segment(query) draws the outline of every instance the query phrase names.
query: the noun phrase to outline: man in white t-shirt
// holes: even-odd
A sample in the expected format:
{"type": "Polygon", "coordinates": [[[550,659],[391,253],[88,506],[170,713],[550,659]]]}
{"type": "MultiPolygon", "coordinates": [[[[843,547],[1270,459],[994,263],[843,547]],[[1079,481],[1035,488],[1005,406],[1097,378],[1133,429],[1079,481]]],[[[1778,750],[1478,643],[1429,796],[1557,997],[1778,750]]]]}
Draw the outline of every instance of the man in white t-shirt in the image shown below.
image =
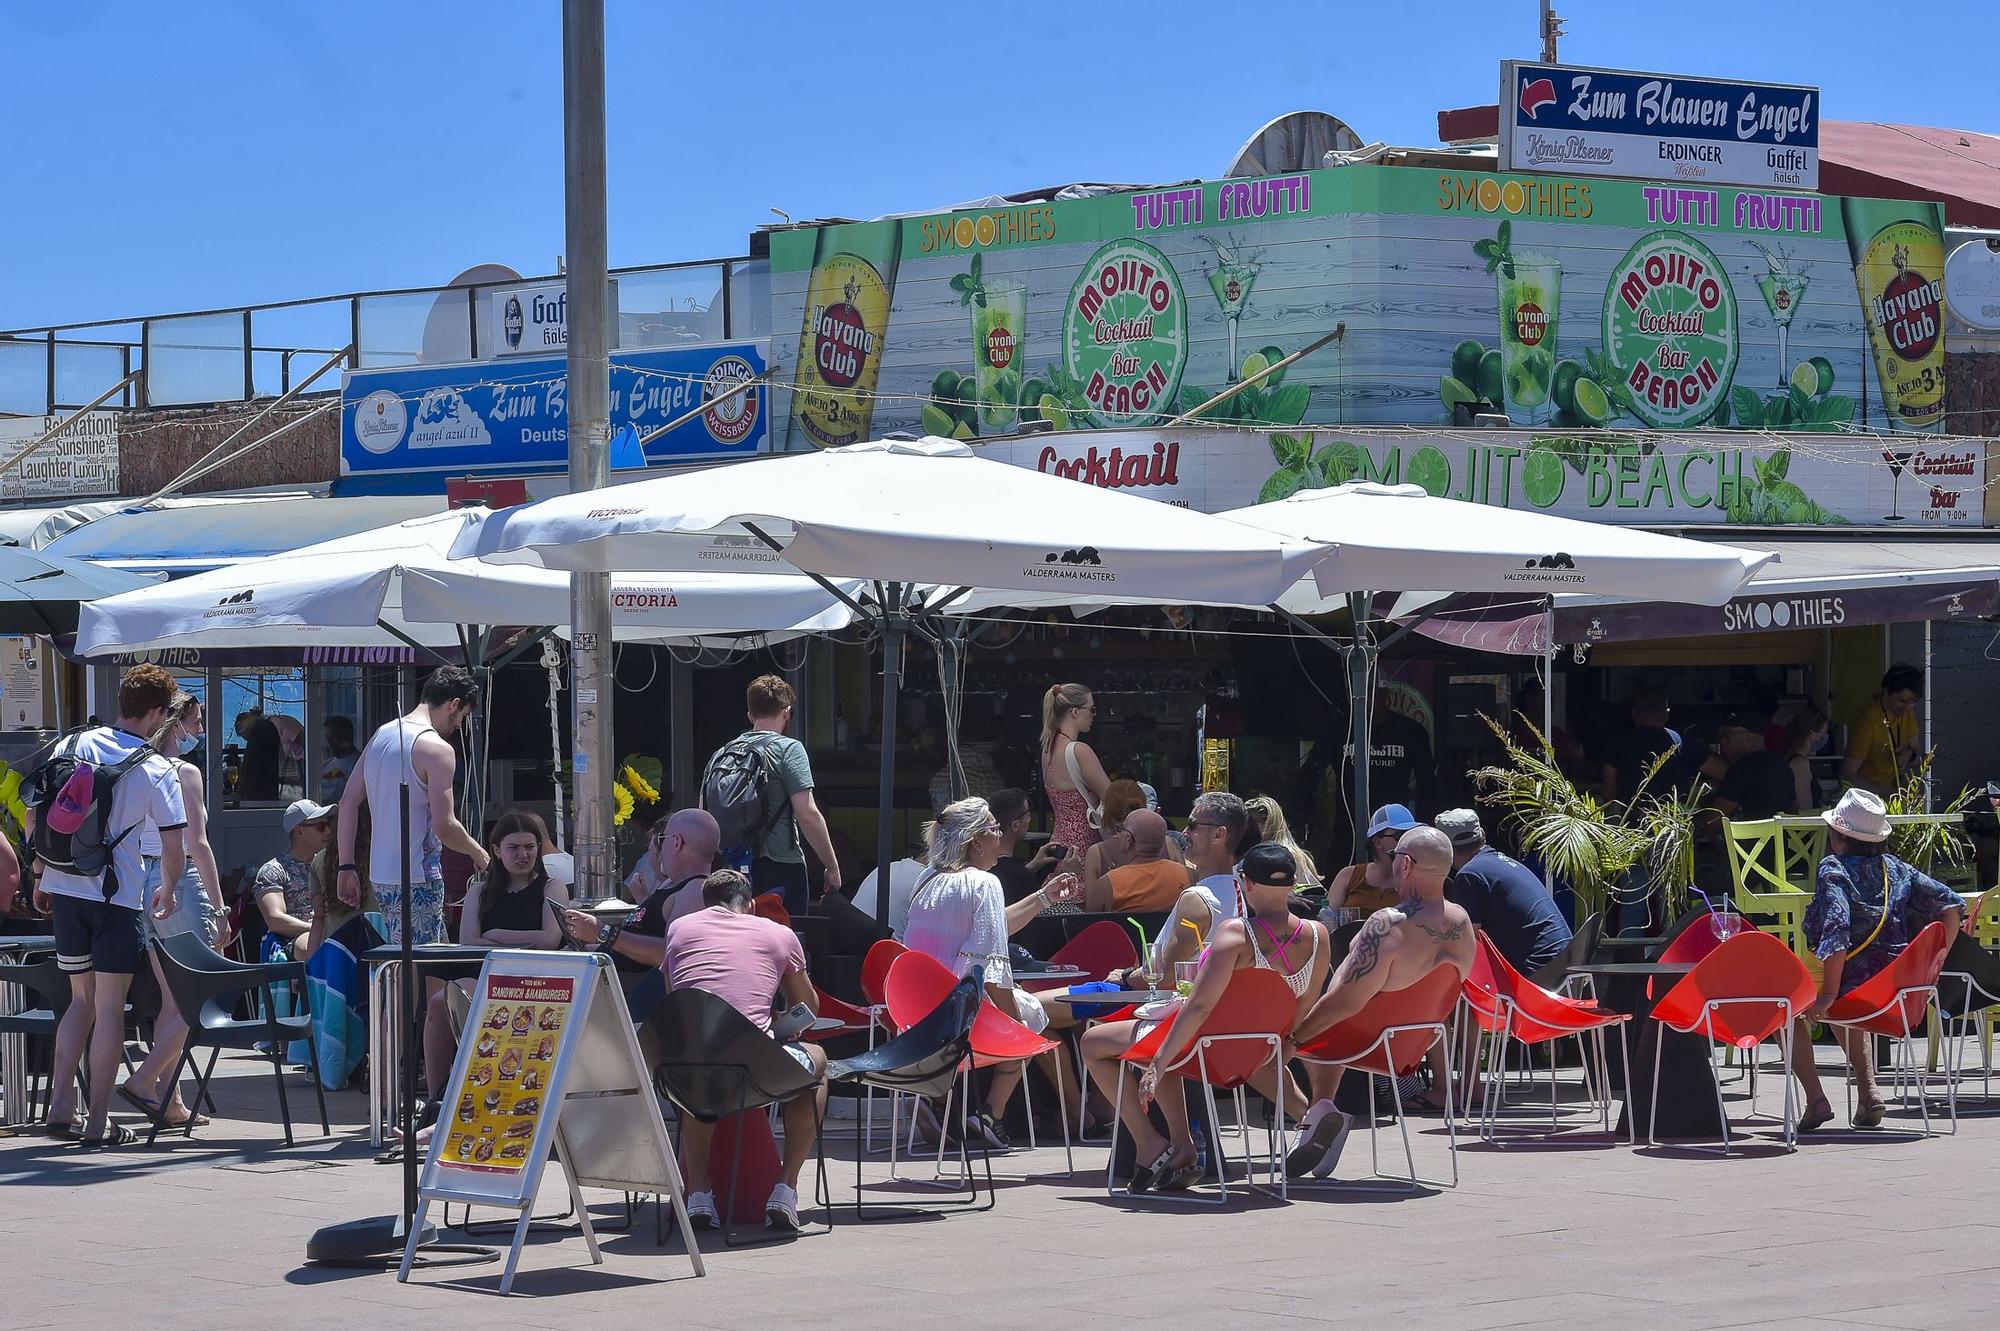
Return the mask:
{"type": "MultiPolygon", "coordinates": [[[[114,784],[104,836],[111,849],[108,871],[89,877],[45,866],[36,890],[36,905],[51,914],[59,966],[70,977],[71,1001],[58,1026],[53,1061],[53,1087],[46,1128],[52,1137],[79,1138],[87,1146],[128,1145],[138,1138],[126,1127],[107,1123],[123,1045],[125,997],[144,950],[142,912],[150,907],[157,919],[173,914],[175,882],[164,881],[149,904],[145,899],[141,838],[148,825],[159,833],[163,863],[180,865],[184,857],[185,815],[180,786],[172,763],[155,753],[127,770],[114,784]],[[90,1093],[86,1123],[78,1130],[74,1087],[88,1046],[90,1093]]],[[[163,724],[177,687],[173,676],[156,665],[141,665],[127,671],[120,683],[118,723],[85,731],[74,739],[76,757],[97,767],[112,766],[134,755],[163,724]]],[[[31,811],[31,824],[48,812],[38,806],[31,811]]],[[[49,801],[60,792],[36,792],[49,801]]]]}
{"type": "MultiPolygon", "coordinates": [[[[912,899],[918,883],[928,871],[921,845],[913,845],[909,854],[891,863],[889,893],[886,908],[886,923],[893,936],[900,938],[909,918],[912,899]]],[[[857,888],[853,900],[854,907],[870,919],[878,918],[877,888],[879,870],[871,869],[857,888]]]]}
{"type": "Polygon", "coordinates": [[[1190,859],[1197,877],[1196,883],[1184,891],[1154,944],[1157,974],[1171,977],[1173,963],[1195,958],[1203,941],[1224,921],[1244,914],[1236,867],[1250,819],[1242,798],[1227,792],[1206,792],[1194,800],[1186,830],[1190,859]]]}

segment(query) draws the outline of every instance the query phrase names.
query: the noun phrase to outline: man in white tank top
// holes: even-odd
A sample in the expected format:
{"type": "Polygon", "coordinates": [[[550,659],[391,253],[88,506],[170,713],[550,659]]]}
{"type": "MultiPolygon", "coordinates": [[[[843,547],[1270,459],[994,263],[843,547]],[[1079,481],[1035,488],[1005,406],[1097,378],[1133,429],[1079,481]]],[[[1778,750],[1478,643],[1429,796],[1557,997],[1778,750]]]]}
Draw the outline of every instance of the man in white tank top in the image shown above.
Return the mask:
{"type": "Polygon", "coordinates": [[[440,845],[448,845],[472,858],[476,872],[484,872],[490,856],[458,820],[452,803],[456,756],[447,738],[464,724],[479,703],[479,688],[468,669],[448,665],[433,672],[425,683],[420,704],[410,713],[377,729],[362,753],[341,797],[338,825],[338,894],[350,907],[359,907],[363,869],[383,909],[391,943],[401,943],[404,868],[407,864],[413,944],[444,942],[444,885],[437,856],[440,845]],[[371,836],[364,865],[356,856],[358,821],[364,803],[371,816],[371,836]],[[401,834],[400,787],[409,786],[409,838],[406,846],[401,834]]]}

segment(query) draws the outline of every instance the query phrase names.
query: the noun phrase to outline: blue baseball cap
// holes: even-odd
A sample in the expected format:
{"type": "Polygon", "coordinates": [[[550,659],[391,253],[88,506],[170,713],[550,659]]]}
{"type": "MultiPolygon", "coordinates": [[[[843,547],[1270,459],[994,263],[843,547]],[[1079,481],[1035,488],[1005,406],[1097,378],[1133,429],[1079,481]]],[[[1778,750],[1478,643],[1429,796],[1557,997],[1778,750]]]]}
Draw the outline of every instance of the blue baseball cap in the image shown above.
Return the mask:
{"type": "Polygon", "coordinates": [[[1367,833],[1369,840],[1387,831],[1404,832],[1419,826],[1409,807],[1399,804],[1389,804],[1377,809],[1372,816],[1367,833]]]}

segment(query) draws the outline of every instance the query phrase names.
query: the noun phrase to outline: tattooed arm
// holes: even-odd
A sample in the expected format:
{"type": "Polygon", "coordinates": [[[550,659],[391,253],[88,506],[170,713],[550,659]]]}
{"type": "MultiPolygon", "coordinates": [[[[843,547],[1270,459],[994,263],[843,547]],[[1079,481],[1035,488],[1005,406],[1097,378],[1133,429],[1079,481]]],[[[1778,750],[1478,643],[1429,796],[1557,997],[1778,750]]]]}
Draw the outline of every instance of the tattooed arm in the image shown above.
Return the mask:
{"type": "Polygon", "coordinates": [[[1329,988],[1295,1028],[1292,1039],[1295,1044],[1304,1044],[1361,1010],[1383,987],[1395,956],[1402,944],[1397,928],[1406,918],[1401,910],[1390,908],[1375,912],[1363,926],[1329,988]]]}

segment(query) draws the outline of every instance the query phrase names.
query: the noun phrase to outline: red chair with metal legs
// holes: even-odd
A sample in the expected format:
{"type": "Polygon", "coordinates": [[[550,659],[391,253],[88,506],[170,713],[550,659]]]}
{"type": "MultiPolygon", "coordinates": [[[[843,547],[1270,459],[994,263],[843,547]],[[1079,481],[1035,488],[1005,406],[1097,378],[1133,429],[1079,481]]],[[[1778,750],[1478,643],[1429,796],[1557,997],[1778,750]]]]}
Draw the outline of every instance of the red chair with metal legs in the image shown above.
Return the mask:
{"type": "MultiPolygon", "coordinates": [[[[1407,1180],[1395,1179],[1409,1190],[1422,1183],[1455,1188],[1458,1182],[1449,1032],[1447,1024],[1460,995],[1462,978],[1456,966],[1442,962],[1410,987],[1377,993],[1361,1010],[1295,1050],[1301,1061],[1361,1071],[1369,1077],[1368,1115],[1372,1176],[1378,1179],[1397,1178],[1380,1172],[1374,1103],[1375,1077],[1395,1079],[1413,1074],[1432,1046],[1442,1043],[1445,1050],[1445,1119],[1451,1168],[1450,1182],[1418,1178],[1407,1123],[1398,1098],[1394,1116],[1401,1131],[1409,1172],[1407,1180]]],[[[1374,1190],[1365,1185],[1339,1183],[1330,1185],[1347,1190],[1374,1190]]],[[[1309,1188],[1329,1185],[1301,1184],[1309,1188]]]]}
{"type": "MultiPolygon", "coordinates": [[[[1786,1068],[1790,1065],[1793,1020],[1812,1000],[1816,987],[1809,972],[1789,947],[1773,935],[1751,930],[1716,943],[1653,1007],[1650,1016],[1675,1032],[1705,1037],[1716,1079],[1717,1108],[1722,1126],[1722,1153],[1727,1155],[1731,1143],[1727,1111],[1723,1103],[1716,1053],[1718,1045],[1743,1051],[1754,1069],[1757,1047],[1774,1035],[1779,1035],[1786,1068]]],[[[1792,1078],[1786,1075],[1783,1138],[1788,1148],[1796,1148],[1796,1118],[1792,1078]]],[[[1656,1043],[1649,1124],[1649,1145],[1660,1145],[1656,1132],[1660,1074],[1660,1043],[1656,1043]]],[[[1755,1085],[1752,1081],[1751,1108],[1755,1112],[1755,1085]]]]}
{"type": "MultiPolygon", "coordinates": [[[[1952,941],[1943,921],[1933,921],[1922,929],[1888,967],[1833,1002],[1823,1019],[1830,1026],[1898,1039],[1897,1093],[1906,1094],[1907,1078],[1914,1077],[1923,1124],[1922,1135],[1933,1136],[1928,1111],[1925,1061],[1915,1058],[1911,1035],[1924,1027],[1926,1009],[1936,1000],[1937,982],[1952,941]]],[[[1954,1096],[1947,1101],[1954,1133],[1957,1125],[1954,1096]]],[[[1852,1118],[1852,1076],[1847,1081],[1849,1114],[1852,1118]]]]}
{"type": "MultiPolygon", "coordinates": [[[[878,1032],[897,1033],[889,1021],[885,990],[888,973],[895,960],[909,950],[897,940],[884,938],[874,943],[863,958],[859,982],[870,1023],[868,1030],[870,1051],[875,1048],[878,1032]]],[[[873,1153],[872,1135],[873,1127],[872,1098],[876,1088],[872,1083],[865,1083],[862,1112],[864,1150],[873,1153]]],[[[891,1094],[892,1151],[894,1144],[893,1134],[897,1131],[897,1111],[901,1096],[891,1094]]]]}
{"type": "MultiPolygon", "coordinates": [[[[964,1066],[962,1112],[971,1111],[971,1071],[1026,1061],[1059,1047],[1058,1042],[1040,1037],[1014,1018],[1002,1012],[989,1000],[983,1000],[974,1022],[971,1037],[971,1054],[964,1066]]],[[[937,1008],[960,981],[940,963],[923,953],[907,952],[891,966],[886,993],[892,1023],[904,1030],[937,1008]]],[[[1074,1172],[1073,1147],[1065,1115],[1058,1115],[1063,1121],[1068,1171],[1074,1172]]],[[[1025,1067],[1021,1084],[1029,1120],[1033,1120],[1032,1095],[1025,1067]]],[[[940,1135],[938,1157],[941,1168],[946,1131],[940,1135]]],[[[943,1124],[952,1123],[948,1095],[943,1124]]]]}
{"type": "MultiPolygon", "coordinates": [[[[1575,1037],[1586,1068],[1590,1065],[1583,1045],[1586,1036],[1596,1045],[1603,1128],[1612,1133],[1609,1078],[1605,1073],[1604,1030],[1617,1027],[1621,1045],[1621,1066],[1630,1066],[1624,1057],[1626,1014],[1601,1010],[1594,1004],[1564,998],[1534,985],[1516,971],[1482,930],[1476,932],[1478,950],[1472,970],[1460,988],[1466,1007],[1480,1031],[1493,1037],[1497,1047],[1489,1062],[1481,1114],[1481,1140],[1496,1141],[1498,1109],[1506,1072],[1507,1047],[1511,1041],[1526,1048],[1575,1037]]],[[[1550,1057],[1551,1132],[1560,1128],[1554,1059],[1550,1057]]],[[[1628,1144],[1634,1143],[1632,1118],[1628,1114],[1628,1144]]]]}
{"type": "MultiPolygon", "coordinates": [[[[1085,971],[1088,981],[1102,981],[1139,963],[1138,951],[1129,933],[1116,921],[1100,920],[1088,926],[1067,942],[1050,959],[1050,965],[1074,967],[1085,971]]],[[[1080,1045],[1080,1032],[1091,1024],[1087,1021],[1070,1033],[1078,1037],[1072,1044],[1080,1090],[1076,1134],[1080,1139],[1084,1131],[1088,1081],[1080,1045]]],[[[1062,987],[1079,981],[1036,981],[1030,976],[1022,976],[1022,987],[1034,992],[1062,987]]],[[[1115,1020],[1119,1017],[1107,1016],[1097,1020],[1115,1020]]]]}
{"type": "MultiPolygon", "coordinates": [[[[1211,1127],[1211,1164],[1219,1190],[1215,1199],[1170,1192],[1148,1194],[1163,1199],[1215,1205],[1227,1203],[1226,1166],[1215,1125],[1219,1123],[1215,1091],[1240,1089],[1268,1064],[1282,1078],[1285,1040],[1296,1018],[1298,998],[1275,970],[1247,967],[1234,973],[1222,996],[1193,1039],[1165,1070],[1201,1086],[1207,1102],[1205,1123],[1211,1127]]],[[[1281,1197],[1288,1194],[1279,1146],[1284,1134],[1283,1096],[1278,1096],[1269,1133],[1269,1167],[1281,1197]]],[[[1121,1056],[1122,1062],[1137,1065],[1151,1062],[1174,1023],[1171,1017],[1159,1023],[1121,1056]]],[[[1114,1162],[1126,1077],[1119,1077],[1110,1155],[1114,1162]]],[[[1247,1128],[1243,1140],[1246,1186],[1255,1187],[1247,1128]]],[[[1118,1195],[1108,1164],[1107,1192],[1118,1195]]]]}

